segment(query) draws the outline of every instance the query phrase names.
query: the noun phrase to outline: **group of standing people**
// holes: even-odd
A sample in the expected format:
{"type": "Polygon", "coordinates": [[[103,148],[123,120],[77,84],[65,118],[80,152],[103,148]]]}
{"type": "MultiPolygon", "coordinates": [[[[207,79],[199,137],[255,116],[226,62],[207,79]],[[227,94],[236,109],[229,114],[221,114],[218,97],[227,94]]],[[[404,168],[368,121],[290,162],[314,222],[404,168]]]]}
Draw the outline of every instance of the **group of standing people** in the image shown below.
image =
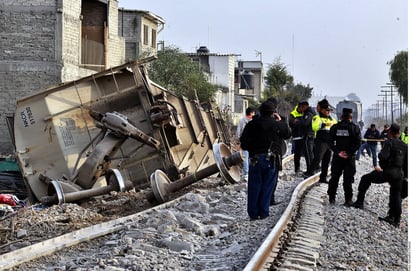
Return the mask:
{"type": "Polygon", "coordinates": [[[244,167],[244,172],[248,177],[248,194],[247,211],[251,220],[262,219],[269,217],[269,206],[273,203],[279,170],[281,170],[282,142],[292,137],[294,158],[294,168],[296,173],[300,173],[300,160],[303,154],[306,164],[306,171],[303,176],[311,176],[320,167],[319,183],[328,183],[328,194],[330,204],[334,204],[339,183],[339,179],[343,174],[343,186],[345,198],[345,206],[350,207],[363,208],[363,203],[366,192],[371,183],[379,183],[388,182],[390,186],[390,200],[388,216],[379,219],[398,227],[401,214],[402,184],[407,177],[407,126],[403,134],[403,140],[399,130],[399,125],[393,124],[385,129],[380,134],[373,123],[364,136],[366,142],[361,145],[361,132],[359,126],[352,122],[352,109],[344,107],[339,121],[330,115],[332,108],[326,98],[318,102],[315,113],[306,101],[299,102],[290,113],[289,118],[285,118],[277,113],[277,101],[273,98],[262,103],[258,112],[254,113],[253,109],[248,108],[245,118],[241,120],[237,132],[243,152],[247,152],[244,167]],[[362,176],[356,202],[352,202],[353,194],[352,185],[356,171],[355,161],[364,149],[370,150],[373,159],[374,171],[362,176]],[[376,156],[378,140],[382,145],[382,151],[376,156]],[[331,165],[331,175],[329,182],[326,180],[330,163],[331,165]]]}

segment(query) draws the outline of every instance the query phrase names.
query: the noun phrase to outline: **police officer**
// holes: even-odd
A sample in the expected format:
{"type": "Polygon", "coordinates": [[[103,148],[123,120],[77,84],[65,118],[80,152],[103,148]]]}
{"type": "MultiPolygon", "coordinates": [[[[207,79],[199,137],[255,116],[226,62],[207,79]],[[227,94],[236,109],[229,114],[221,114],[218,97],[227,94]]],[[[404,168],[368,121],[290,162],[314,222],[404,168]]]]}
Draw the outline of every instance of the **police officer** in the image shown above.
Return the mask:
{"type": "Polygon", "coordinates": [[[400,139],[406,144],[408,144],[408,127],[407,125],[404,129],[404,132],[401,133],[400,139]]]}
{"type": "Polygon", "coordinates": [[[399,139],[400,131],[400,126],[394,122],[390,127],[389,132],[389,138],[385,143],[383,148],[378,155],[379,159],[379,165],[371,172],[362,176],[358,188],[358,192],[357,199],[353,205],[353,207],[363,209],[364,205],[365,194],[372,183],[383,183],[388,182],[390,186],[389,205],[389,211],[387,217],[379,217],[380,220],[387,222],[395,227],[399,227],[402,210],[401,201],[402,203],[401,192],[403,179],[408,177],[408,149],[406,144],[399,139]]]}
{"type": "Polygon", "coordinates": [[[300,170],[300,165],[301,155],[303,154],[305,158],[306,164],[306,168],[308,168],[313,158],[312,151],[307,148],[313,148],[313,146],[307,146],[308,134],[313,134],[311,124],[313,116],[312,111],[308,109],[310,104],[306,101],[300,101],[290,113],[289,118],[289,125],[292,131],[292,138],[294,145],[294,165],[295,173],[298,173],[300,170]]]}
{"type": "Polygon", "coordinates": [[[326,179],[331,156],[331,152],[328,145],[329,137],[329,131],[332,126],[337,123],[337,120],[330,115],[331,107],[327,99],[324,99],[318,102],[317,107],[318,114],[314,115],[312,119],[312,129],[314,133],[314,158],[310,166],[304,174],[305,178],[306,177],[313,175],[315,170],[319,167],[319,163],[321,163],[321,172],[319,182],[323,183],[327,183],[326,179]]]}
{"type": "Polygon", "coordinates": [[[250,159],[248,178],[248,191],[247,210],[250,220],[263,219],[269,216],[269,208],[272,194],[274,190],[276,178],[281,165],[281,145],[283,140],[290,138],[291,132],[287,122],[281,118],[279,114],[275,113],[275,105],[267,100],[260,106],[260,116],[247,123],[240,138],[241,148],[248,151],[250,159]]]}
{"type": "Polygon", "coordinates": [[[345,206],[350,207],[352,204],[352,195],[353,197],[352,185],[356,171],[355,158],[355,154],[359,147],[361,142],[361,132],[359,127],[352,122],[352,109],[348,108],[343,108],[342,112],[341,119],[338,123],[332,126],[329,132],[329,146],[333,153],[331,168],[331,177],[329,181],[328,187],[329,203],[335,203],[335,199],[340,177],[343,172],[343,186],[345,198],[345,206]]]}

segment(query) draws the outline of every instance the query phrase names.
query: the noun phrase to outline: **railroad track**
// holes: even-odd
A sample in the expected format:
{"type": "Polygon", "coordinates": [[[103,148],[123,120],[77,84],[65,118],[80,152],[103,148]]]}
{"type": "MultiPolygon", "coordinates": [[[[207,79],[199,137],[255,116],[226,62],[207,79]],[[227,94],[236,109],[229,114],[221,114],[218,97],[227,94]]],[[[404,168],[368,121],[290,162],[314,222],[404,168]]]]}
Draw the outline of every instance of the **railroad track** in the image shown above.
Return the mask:
{"type": "Polygon", "coordinates": [[[320,245],[320,241],[322,237],[322,230],[323,224],[322,217],[318,215],[323,212],[323,207],[322,196],[327,192],[327,186],[323,185],[318,185],[319,173],[306,179],[296,187],[288,206],[279,220],[276,225],[262,244],[244,269],[244,271],[261,270],[276,270],[281,264],[285,268],[291,268],[290,270],[294,270],[293,268],[301,268],[305,266],[309,268],[315,268],[318,255],[317,251],[320,245]]]}
{"type": "MultiPolygon", "coordinates": [[[[80,230],[2,255],[0,259],[0,269],[21,270],[40,270],[56,268],[67,270],[74,268],[78,270],[92,270],[108,268],[122,268],[126,270],[276,270],[294,270],[298,267],[315,268],[319,255],[318,248],[322,240],[323,221],[320,215],[324,206],[322,200],[326,193],[327,185],[317,185],[318,174],[304,180],[293,177],[293,162],[290,155],[284,160],[285,166],[281,174],[277,190],[282,203],[271,207],[271,220],[247,221],[245,183],[233,185],[218,185],[213,189],[207,186],[197,186],[197,184],[210,182],[207,180],[194,184],[191,192],[174,200],[141,212],[80,230]]],[[[214,182],[221,182],[218,177],[214,182]]]]}
{"type": "MultiPolygon", "coordinates": [[[[89,242],[94,239],[97,239],[123,230],[131,226],[151,212],[155,212],[159,210],[163,210],[178,204],[182,200],[179,198],[152,208],[148,210],[95,225],[72,232],[29,246],[1,255],[0,260],[0,269],[15,267],[30,261],[34,262],[41,257],[55,253],[80,244],[80,243],[89,242]]],[[[291,164],[293,156],[289,156],[284,159],[284,165],[291,164]]],[[[290,175],[288,170],[285,170],[285,176],[290,175]]],[[[286,221],[285,218],[282,217],[282,221],[286,221]]],[[[287,168],[291,166],[284,166],[287,168]]],[[[291,206],[286,209],[292,208],[291,206]]],[[[296,184],[291,187],[296,186],[296,184]]]]}
{"type": "MultiPolygon", "coordinates": [[[[409,254],[408,235],[408,215],[404,213],[408,208],[408,199],[404,200],[403,205],[404,212],[402,218],[404,224],[398,229],[380,221],[377,217],[386,215],[388,203],[389,185],[371,186],[368,195],[368,206],[363,210],[345,207],[339,204],[328,204],[327,185],[316,183],[320,175],[316,174],[300,183],[295,190],[288,206],[276,225],[243,269],[244,271],[257,270],[280,270],[284,271],[309,270],[406,270],[410,265],[407,259],[409,254]],[[384,254],[390,261],[382,260],[384,254]]],[[[355,177],[354,194],[356,199],[357,184],[361,176],[370,170],[370,161],[364,159],[356,163],[360,170],[355,177]]],[[[343,200],[343,191],[338,191],[338,199],[343,200]]]]}

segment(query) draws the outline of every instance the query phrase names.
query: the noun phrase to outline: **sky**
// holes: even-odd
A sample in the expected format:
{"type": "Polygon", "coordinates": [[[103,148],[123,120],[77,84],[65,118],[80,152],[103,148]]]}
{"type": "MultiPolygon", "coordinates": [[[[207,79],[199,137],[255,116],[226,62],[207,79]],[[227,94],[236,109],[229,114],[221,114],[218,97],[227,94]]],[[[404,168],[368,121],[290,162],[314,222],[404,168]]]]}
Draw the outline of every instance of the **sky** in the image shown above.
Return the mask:
{"type": "Polygon", "coordinates": [[[341,96],[356,93],[360,98],[365,110],[383,99],[383,86],[390,82],[388,61],[392,60],[398,52],[408,50],[408,0],[257,0],[253,1],[221,0],[196,1],[192,0],[119,0],[119,6],[128,9],[147,10],[163,18],[166,22],[163,31],[158,35],[158,40],[163,40],[166,46],[171,45],[179,48],[184,52],[194,53],[201,46],[207,46],[211,53],[240,54],[238,58],[245,61],[262,60],[266,72],[269,65],[279,60],[284,64],[296,83],[312,86],[314,95],[341,96]]]}

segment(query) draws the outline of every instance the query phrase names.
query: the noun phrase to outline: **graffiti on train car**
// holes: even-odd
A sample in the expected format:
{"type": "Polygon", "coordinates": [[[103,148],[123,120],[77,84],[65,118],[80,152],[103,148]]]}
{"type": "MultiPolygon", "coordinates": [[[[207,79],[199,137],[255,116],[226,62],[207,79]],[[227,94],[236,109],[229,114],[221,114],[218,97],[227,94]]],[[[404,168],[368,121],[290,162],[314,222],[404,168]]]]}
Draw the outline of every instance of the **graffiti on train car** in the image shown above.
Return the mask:
{"type": "Polygon", "coordinates": [[[230,131],[219,109],[212,104],[201,104],[197,101],[179,97],[149,79],[144,65],[151,59],[130,62],[102,72],[35,93],[17,101],[16,113],[19,117],[14,118],[14,134],[17,159],[32,201],[39,201],[45,204],[59,204],[65,202],[73,202],[114,191],[123,191],[152,185],[158,193],[160,184],[156,182],[156,176],[161,176],[161,185],[165,186],[165,179],[169,183],[209,169],[207,175],[220,173],[224,179],[232,183],[238,182],[240,178],[239,170],[237,166],[243,160],[242,156],[232,157],[231,151],[226,146],[230,145],[230,131]],[[216,165],[218,170],[209,168],[216,165]]]}

